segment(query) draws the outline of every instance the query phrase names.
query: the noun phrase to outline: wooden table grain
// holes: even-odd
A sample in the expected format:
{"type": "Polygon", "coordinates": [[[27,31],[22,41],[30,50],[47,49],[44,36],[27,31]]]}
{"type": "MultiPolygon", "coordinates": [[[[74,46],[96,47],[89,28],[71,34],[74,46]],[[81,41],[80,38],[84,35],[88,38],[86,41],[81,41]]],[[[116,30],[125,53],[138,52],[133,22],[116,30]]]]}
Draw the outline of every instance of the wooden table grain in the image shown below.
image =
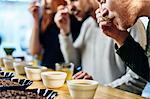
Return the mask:
{"type": "MultiPolygon", "coordinates": [[[[145,98],[135,94],[120,90],[115,88],[107,87],[100,85],[99,85],[95,94],[94,99],[145,99],[145,98]]],[[[59,93],[58,97],[55,98],[58,99],[71,99],[68,89],[66,83],[63,87],[56,89],[50,89],[56,91],[59,93]]],[[[30,89],[34,89],[38,87],[39,88],[43,89],[47,88],[43,85],[42,81],[34,81],[32,85],[27,88],[30,89]]]]}
{"type": "MultiPolygon", "coordinates": [[[[145,98],[135,94],[124,91],[114,88],[108,87],[101,85],[99,85],[97,89],[95,94],[94,99],[145,99],[145,98]]],[[[53,89],[49,89],[52,90],[57,91],[59,95],[55,98],[58,99],[72,99],[70,95],[66,84],[64,84],[61,88],[53,89]]],[[[42,89],[46,89],[47,88],[43,85],[42,81],[34,81],[32,85],[27,88],[28,89],[34,89],[38,88],[42,89]]],[[[16,78],[26,79],[26,77],[21,75],[15,75],[15,79],[16,78]]],[[[10,72],[15,72],[13,71],[9,71],[5,70],[3,71],[10,72]]]]}

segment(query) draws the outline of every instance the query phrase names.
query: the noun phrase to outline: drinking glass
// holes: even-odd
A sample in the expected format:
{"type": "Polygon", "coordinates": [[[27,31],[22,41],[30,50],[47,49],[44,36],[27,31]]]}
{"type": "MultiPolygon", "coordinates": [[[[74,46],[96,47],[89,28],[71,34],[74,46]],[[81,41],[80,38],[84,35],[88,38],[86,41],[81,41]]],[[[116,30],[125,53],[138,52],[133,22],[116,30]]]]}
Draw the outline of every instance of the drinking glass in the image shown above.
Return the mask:
{"type": "Polygon", "coordinates": [[[74,70],[74,64],[72,63],[57,63],[55,64],[56,70],[56,71],[60,71],[68,73],[67,74],[66,80],[71,80],[72,78],[72,77],[74,70]]]}

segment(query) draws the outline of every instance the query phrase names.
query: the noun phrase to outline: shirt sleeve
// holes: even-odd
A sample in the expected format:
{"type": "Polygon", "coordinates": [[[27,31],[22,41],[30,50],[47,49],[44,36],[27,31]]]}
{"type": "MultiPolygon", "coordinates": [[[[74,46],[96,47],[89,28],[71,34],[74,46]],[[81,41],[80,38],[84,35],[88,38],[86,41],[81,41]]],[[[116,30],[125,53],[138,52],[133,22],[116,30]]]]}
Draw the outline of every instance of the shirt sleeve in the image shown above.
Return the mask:
{"type": "Polygon", "coordinates": [[[59,36],[60,47],[65,60],[65,62],[69,63],[70,62],[74,63],[76,65],[74,66],[79,66],[80,64],[80,55],[78,49],[74,47],[73,42],[71,35],[67,36],[62,36],[60,33],[59,36]]]}
{"type": "Polygon", "coordinates": [[[115,88],[117,88],[128,91],[133,93],[140,94],[142,93],[142,91],[144,88],[147,82],[147,81],[140,77],[131,70],[132,69],[127,68],[127,73],[125,75],[118,79],[110,83],[105,85],[105,86],[109,86],[115,88]]]}
{"type": "Polygon", "coordinates": [[[145,51],[143,49],[140,45],[140,44],[135,41],[134,40],[130,35],[129,35],[124,43],[125,44],[121,46],[121,47],[117,49],[117,53],[129,68],[143,78],[149,81],[150,77],[150,75],[148,60],[147,56],[145,55],[145,51]]]}

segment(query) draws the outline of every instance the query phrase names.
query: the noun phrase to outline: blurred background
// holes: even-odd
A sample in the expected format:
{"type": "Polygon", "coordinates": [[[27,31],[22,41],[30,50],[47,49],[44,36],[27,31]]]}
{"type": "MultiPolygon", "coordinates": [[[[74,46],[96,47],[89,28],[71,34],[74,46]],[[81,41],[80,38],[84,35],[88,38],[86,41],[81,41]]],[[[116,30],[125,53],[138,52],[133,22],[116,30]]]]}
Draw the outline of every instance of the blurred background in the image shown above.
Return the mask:
{"type": "Polygon", "coordinates": [[[15,57],[16,53],[17,55],[26,54],[27,51],[28,53],[29,42],[31,34],[33,22],[32,17],[28,10],[29,6],[29,2],[30,3],[33,1],[31,0],[0,0],[0,34],[1,39],[0,54],[2,56],[6,55],[5,54],[3,50],[4,47],[14,47],[16,49],[13,54],[15,57]]]}
{"type": "MultiPolygon", "coordinates": [[[[18,55],[23,55],[28,53],[29,43],[30,37],[32,32],[33,20],[32,16],[31,15],[28,10],[29,6],[30,3],[34,1],[32,0],[0,0],[0,34],[1,40],[0,53],[0,57],[4,56],[5,54],[3,50],[4,47],[14,47],[16,49],[13,54],[13,56],[18,55]]],[[[141,18],[146,28],[147,24],[147,18],[141,18]]]]}

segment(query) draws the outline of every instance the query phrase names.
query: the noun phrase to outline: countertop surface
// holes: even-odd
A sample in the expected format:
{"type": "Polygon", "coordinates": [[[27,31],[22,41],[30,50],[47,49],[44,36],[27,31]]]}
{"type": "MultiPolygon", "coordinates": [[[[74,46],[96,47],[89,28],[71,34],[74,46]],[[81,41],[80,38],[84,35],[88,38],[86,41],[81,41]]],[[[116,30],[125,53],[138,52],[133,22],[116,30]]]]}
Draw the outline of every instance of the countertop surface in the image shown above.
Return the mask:
{"type": "MultiPolygon", "coordinates": [[[[96,93],[94,97],[94,99],[145,99],[145,98],[135,94],[120,90],[115,88],[107,87],[100,85],[99,86],[97,89],[96,93]]],[[[71,99],[71,96],[70,95],[66,84],[64,84],[61,88],[55,89],[50,89],[56,91],[57,91],[59,95],[55,98],[58,99],[71,99]]],[[[36,89],[38,88],[43,89],[47,88],[43,85],[42,81],[34,81],[32,85],[27,88],[30,89],[36,89]]],[[[26,77],[21,75],[15,75],[15,78],[26,79],[26,77]]],[[[4,70],[2,71],[9,72],[13,72],[15,71],[10,71],[4,70]]]]}

